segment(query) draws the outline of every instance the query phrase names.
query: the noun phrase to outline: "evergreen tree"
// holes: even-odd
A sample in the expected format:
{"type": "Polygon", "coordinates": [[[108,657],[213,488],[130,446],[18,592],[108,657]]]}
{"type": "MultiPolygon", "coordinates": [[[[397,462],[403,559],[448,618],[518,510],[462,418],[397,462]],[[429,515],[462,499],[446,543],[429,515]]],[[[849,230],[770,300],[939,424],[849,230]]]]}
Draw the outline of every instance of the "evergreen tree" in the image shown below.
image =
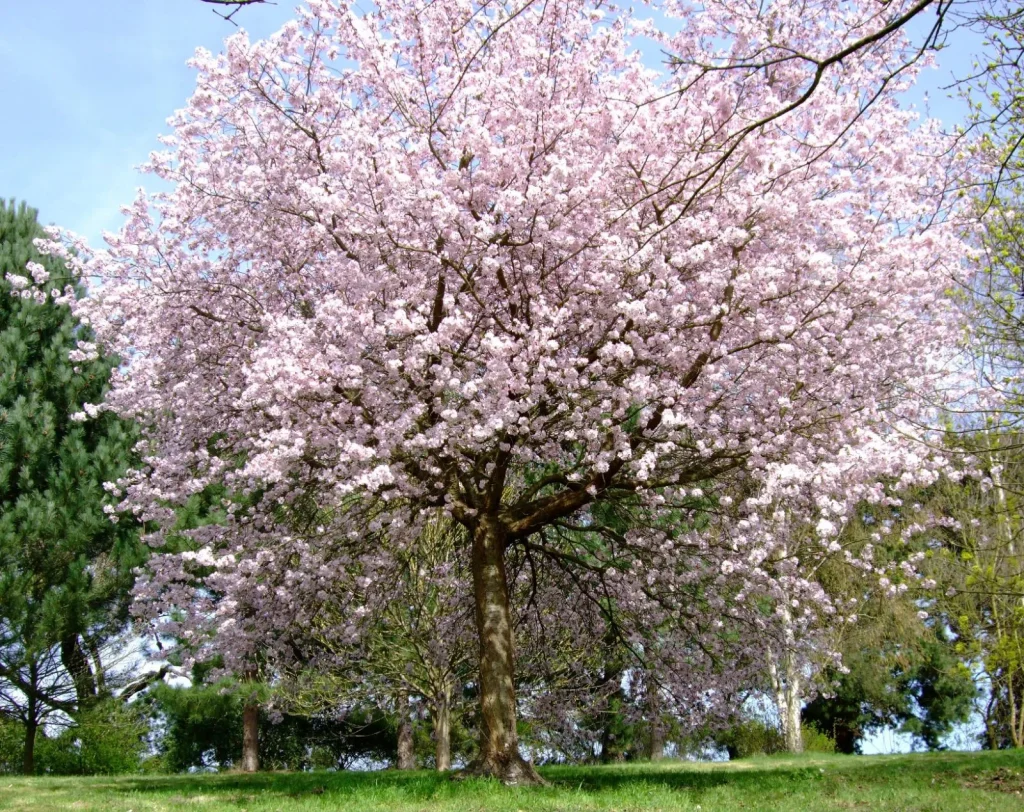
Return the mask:
{"type": "Polygon", "coordinates": [[[110,500],[102,485],[119,477],[128,465],[134,440],[133,427],[100,407],[116,359],[90,353],[91,332],[76,320],[68,308],[28,290],[22,279],[29,275],[66,295],[78,295],[80,284],[59,260],[39,254],[33,241],[46,236],[32,208],[0,201],[0,700],[25,726],[24,770],[32,773],[35,732],[46,715],[56,710],[73,715],[110,691],[103,661],[104,643],[124,627],[132,569],[143,561],[143,550],[132,522],[112,522],[103,509],[110,500]]]}

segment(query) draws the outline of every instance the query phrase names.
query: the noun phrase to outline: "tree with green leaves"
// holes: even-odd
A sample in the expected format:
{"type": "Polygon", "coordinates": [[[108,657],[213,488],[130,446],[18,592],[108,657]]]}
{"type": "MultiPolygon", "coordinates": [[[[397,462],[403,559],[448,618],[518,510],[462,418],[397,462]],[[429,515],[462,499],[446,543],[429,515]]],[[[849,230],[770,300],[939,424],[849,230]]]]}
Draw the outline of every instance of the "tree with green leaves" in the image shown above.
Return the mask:
{"type": "Polygon", "coordinates": [[[56,711],[72,715],[113,691],[105,661],[105,644],[124,629],[133,569],[145,559],[134,522],[117,520],[104,485],[120,477],[130,462],[135,436],[133,426],[102,408],[105,390],[117,359],[96,354],[90,333],[57,298],[66,301],[80,295],[80,282],[57,257],[41,255],[33,241],[46,237],[34,209],[0,201],[0,705],[22,720],[25,730],[24,771],[33,772],[35,735],[45,716],[56,711]],[[46,297],[24,288],[25,273],[59,295],[46,297]]]}
{"type": "Polygon", "coordinates": [[[926,520],[939,502],[939,495],[950,483],[942,481],[933,486],[905,493],[902,499],[886,504],[861,506],[854,520],[845,527],[839,542],[849,550],[872,547],[871,560],[885,578],[870,579],[840,561],[828,561],[821,573],[823,588],[855,609],[855,621],[834,628],[832,645],[841,654],[842,668],[826,667],[820,676],[821,690],[803,709],[802,721],[833,738],[840,753],[858,753],[864,736],[890,726],[911,734],[927,749],[940,749],[943,736],[970,717],[979,690],[945,621],[934,616],[934,599],[941,590],[914,570],[916,566],[933,575],[928,553],[933,523],[926,520]]]}
{"type": "MultiPolygon", "coordinates": [[[[410,697],[417,697],[430,715],[436,770],[445,771],[452,767],[451,733],[462,711],[463,687],[472,680],[472,664],[475,651],[468,600],[458,581],[467,563],[458,556],[463,530],[439,512],[425,523],[417,548],[395,552],[393,569],[386,575],[392,597],[368,623],[360,645],[353,646],[346,628],[350,596],[333,596],[320,607],[305,642],[306,656],[290,679],[291,702],[308,714],[335,707],[343,696],[393,709],[398,729],[398,769],[412,769],[415,765],[410,697]]],[[[367,599],[361,595],[356,602],[362,604],[367,599]]],[[[374,582],[368,588],[379,588],[374,582]]]]}
{"type": "MultiPolygon", "coordinates": [[[[1021,433],[1017,430],[992,428],[957,439],[957,447],[977,473],[958,483],[946,483],[936,492],[929,508],[935,517],[934,526],[926,535],[929,574],[939,587],[930,609],[955,636],[957,653],[979,672],[987,697],[982,709],[986,729],[982,743],[989,748],[1024,747],[1024,547],[1020,537],[1024,529],[1021,495],[1024,482],[1024,457],[1021,453],[1021,433]]],[[[1013,411],[1002,416],[1012,420],[1013,411]]]]}

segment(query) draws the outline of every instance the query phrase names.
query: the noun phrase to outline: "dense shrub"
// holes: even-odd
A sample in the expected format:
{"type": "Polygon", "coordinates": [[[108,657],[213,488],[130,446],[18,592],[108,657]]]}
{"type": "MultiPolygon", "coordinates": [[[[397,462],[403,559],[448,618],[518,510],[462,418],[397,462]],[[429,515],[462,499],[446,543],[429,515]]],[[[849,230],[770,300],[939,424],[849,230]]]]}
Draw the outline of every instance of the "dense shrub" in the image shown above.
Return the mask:
{"type": "Polygon", "coordinates": [[[24,727],[18,720],[4,716],[0,716],[0,774],[14,774],[22,772],[23,760],[23,751],[25,735],[24,727]]]}
{"type": "Polygon", "coordinates": [[[822,753],[836,753],[836,744],[834,740],[826,734],[822,732],[812,725],[802,725],[802,735],[804,748],[805,752],[822,753]]]}
{"type": "Polygon", "coordinates": [[[53,738],[39,737],[36,747],[36,772],[58,775],[120,774],[138,772],[147,748],[146,738],[149,731],[148,722],[139,708],[113,699],[76,714],[75,723],[53,738]]]}
{"type": "MultiPolygon", "coordinates": [[[[773,725],[756,719],[750,719],[739,722],[713,736],[713,743],[726,750],[730,759],[786,753],[785,738],[780,730],[773,725]]],[[[835,742],[828,736],[812,726],[802,725],[802,736],[805,752],[832,753],[836,751],[835,742]]]]}

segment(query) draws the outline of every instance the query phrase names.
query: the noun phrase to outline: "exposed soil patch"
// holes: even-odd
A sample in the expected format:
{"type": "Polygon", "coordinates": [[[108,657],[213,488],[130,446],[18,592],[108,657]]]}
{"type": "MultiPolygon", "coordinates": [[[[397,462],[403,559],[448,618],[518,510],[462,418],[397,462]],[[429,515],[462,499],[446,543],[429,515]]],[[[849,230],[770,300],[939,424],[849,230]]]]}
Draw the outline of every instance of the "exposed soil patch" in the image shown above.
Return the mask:
{"type": "Polygon", "coordinates": [[[1000,768],[992,772],[981,773],[967,776],[961,781],[962,785],[969,788],[1010,793],[1020,796],[1024,795],[1024,771],[1018,769],[1000,768]]]}

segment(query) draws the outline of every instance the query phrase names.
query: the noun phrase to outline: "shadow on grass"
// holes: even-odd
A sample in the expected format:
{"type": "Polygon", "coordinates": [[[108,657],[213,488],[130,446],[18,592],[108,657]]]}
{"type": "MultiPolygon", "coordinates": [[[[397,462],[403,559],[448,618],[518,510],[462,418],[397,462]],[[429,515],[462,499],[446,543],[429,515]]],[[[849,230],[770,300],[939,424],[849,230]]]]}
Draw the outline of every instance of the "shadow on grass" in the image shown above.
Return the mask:
{"type": "Polygon", "coordinates": [[[1014,767],[1024,768],[1024,750],[976,753],[920,753],[901,756],[876,756],[812,755],[765,757],[718,764],[667,761],[654,764],[590,767],[553,767],[541,770],[545,777],[561,788],[579,789],[597,793],[617,791],[636,783],[697,794],[726,784],[740,791],[766,792],[774,790],[792,790],[795,784],[811,784],[839,776],[845,780],[870,784],[917,784],[935,779],[958,778],[971,773],[986,773],[1014,767]]]}
{"type": "MultiPolygon", "coordinates": [[[[1005,751],[985,754],[959,753],[917,754],[903,757],[819,756],[763,758],[718,765],[671,762],[594,767],[547,767],[541,771],[553,785],[550,789],[516,790],[520,792],[556,793],[573,790],[598,794],[619,792],[638,785],[687,793],[696,796],[728,784],[738,791],[764,795],[776,792],[791,792],[801,786],[809,788],[827,778],[842,776],[843,780],[885,785],[927,783],[932,779],[962,779],[964,775],[997,770],[1006,767],[1024,768],[1024,753],[1005,751]]],[[[497,789],[494,782],[478,779],[454,783],[449,776],[425,771],[410,772],[386,771],[364,773],[350,772],[215,774],[92,779],[114,793],[167,794],[179,796],[221,796],[222,800],[240,796],[307,798],[323,795],[344,805],[346,797],[373,795],[418,802],[491,793],[497,789]]]]}
{"type": "Polygon", "coordinates": [[[326,795],[336,798],[351,795],[364,795],[369,792],[390,793],[405,799],[425,800],[445,793],[447,788],[455,786],[448,776],[425,771],[403,772],[389,770],[376,772],[323,772],[303,773],[271,772],[252,774],[235,773],[133,777],[120,777],[101,782],[106,791],[121,794],[143,794],[189,796],[223,796],[221,800],[229,800],[231,796],[248,796],[304,798],[326,795]]]}

